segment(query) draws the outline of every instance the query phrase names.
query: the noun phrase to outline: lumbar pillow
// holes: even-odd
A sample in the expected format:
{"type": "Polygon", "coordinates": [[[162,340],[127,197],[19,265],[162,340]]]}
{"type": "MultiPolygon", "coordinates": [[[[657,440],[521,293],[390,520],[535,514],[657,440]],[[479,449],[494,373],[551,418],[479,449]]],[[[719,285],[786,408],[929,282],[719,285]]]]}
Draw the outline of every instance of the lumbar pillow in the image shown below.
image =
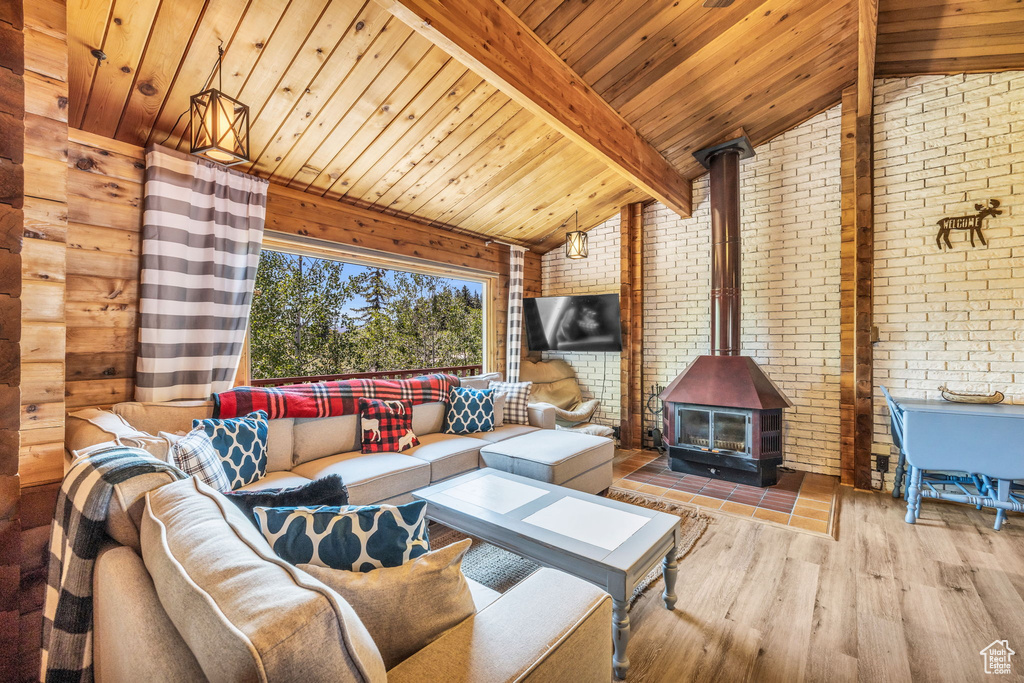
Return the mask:
{"type": "Polygon", "coordinates": [[[399,452],[420,444],[412,429],[412,406],[410,402],[392,400],[388,401],[359,397],[359,404],[362,453],[399,452]]]}
{"type": "Polygon", "coordinates": [[[187,475],[196,477],[212,488],[220,492],[230,491],[230,482],[221,463],[220,458],[209,436],[202,428],[193,430],[185,436],[177,440],[170,448],[170,461],[187,475]]]}
{"type": "Polygon", "coordinates": [[[467,434],[471,433],[493,431],[494,427],[494,396],[492,390],[477,390],[465,387],[452,387],[449,391],[448,408],[446,414],[444,432],[450,434],[467,434]]]}
{"type": "Polygon", "coordinates": [[[193,420],[193,429],[202,429],[210,438],[221,460],[222,466],[230,482],[230,489],[235,490],[265,477],[267,465],[267,412],[257,411],[244,417],[225,419],[210,419],[193,420]]]}
{"type": "Polygon", "coordinates": [[[303,506],[307,507],[326,506],[348,506],[348,493],[340,475],[332,474],[305,484],[286,488],[265,489],[250,491],[229,491],[225,494],[245,515],[255,526],[256,522],[253,512],[255,507],[288,507],[303,506]]]}
{"type": "Polygon", "coordinates": [[[430,643],[448,630],[476,613],[470,588],[461,570],[462,561],[472,542],[465,539],[393,568],[384,568],[365,573],[329,569],[309,564],[299,564],[300,568],[340,594],[354,609],[380,651],[386,667],[390,669],[430,643]]]}
{"type": "Polygon", "coordinates": [[[506,424],[529,424],[528,403],[532,382],[523,382],[515,383],[490,381],[490,389],[506,395],[503,418],[506,424]]]}
{"type": "Polygon", "coordinates": [[[365,572],[384,567],[396,567],[429,551],[425,500],[399,506],[383,505],[343,507],[288,507],[278,508],[254,507],[258,528],[279,557],[293,564],[307,563],[337,569],[365,572]]]}

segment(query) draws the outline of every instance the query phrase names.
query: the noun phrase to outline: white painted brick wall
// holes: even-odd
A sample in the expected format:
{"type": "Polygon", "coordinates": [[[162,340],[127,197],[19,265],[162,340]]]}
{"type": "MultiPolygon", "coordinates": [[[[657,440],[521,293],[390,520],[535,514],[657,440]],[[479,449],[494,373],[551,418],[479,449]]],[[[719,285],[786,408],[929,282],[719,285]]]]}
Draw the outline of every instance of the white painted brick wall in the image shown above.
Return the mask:
{"type": "MultiPolygon", "coordinates": [[[[838,106],[758,148],[756,157],[741,163],[743,266],[743,350],[757,360],[797,405],[787,413],[786,460],[791,467],[837,475],[839,466],[839,282],[840,196],[839,173],[840,115],[838,106]]],[[[652,204],[645,210],[645,391],[672,380],[696,355],[707,353],[709,342],[710,231],[706,176],[694,183],[694,216],[684,220],[661,204],[652,204]]],[[[591,231],[591,258],[571,263],[560,251],[543,257],[544,295],[617,290],[619,271],[618,218],[591,231]]],[[[609,357],[606,377],[581,354],[560,354],[575,366],[582,363],[581,382],[589,390],[603,376],[613,412],[601,418],[615,423],[618,416],[618,356],[609,357]]]]}
{"type": "Polygon", "coordinates": [[[875,224],[874,319],[881,336],[874,348],[875,454],[891,454],[890,470],[895,469],[896,453],[891,446],[887,408],[877,385],[886,385],[895,396],[939,398],[938,387],[944,384],[957,391],[1006,393],[1007,401],[1024,402],[1024,197],[1024,72],[884,79],[875,82],[875,224]],[[974,204],[999,198],[1003,215],[985,220],[984,233],[990,245],[971,248],[966,231],[952,231],[953,250],[939,250],[936,244],[937,221],[944,217],[973,214],[974,204]]]}
{"type": "MultiPolygon", "coordinates": [[[[544,296],[587,294],[620,293],[620,258],[619,217],[617,216],[588,232],[589,255],[587,259],[567,259],[563,247],[550,252],[543,257],[542,276],[543,280],[542,289],[544,296]]],[[[620,417],[620,354],[613,353],[547,352],[542,355],[546,359],[561,358],[574,368],[585,399],[600,398],[601,406],[593,421],[601,424],[618,425],[620,417]]]]}

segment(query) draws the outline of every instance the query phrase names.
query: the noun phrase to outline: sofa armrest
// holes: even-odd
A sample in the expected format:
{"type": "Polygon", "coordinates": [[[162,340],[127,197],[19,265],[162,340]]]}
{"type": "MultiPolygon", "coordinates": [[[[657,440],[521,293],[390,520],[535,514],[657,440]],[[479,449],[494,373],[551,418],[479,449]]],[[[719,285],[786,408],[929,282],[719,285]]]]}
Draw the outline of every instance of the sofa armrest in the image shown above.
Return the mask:
{"type": "Polygon", "coordinates": [[[445,632],[442,636],[388,672],[388,683],[423,683],[443,680],[447,683],[499,683],[507,681],[609,681],[612,675],[611,598],[607,593],[584,581],[554,569],[541,569],[477,614],[445,632]]]}
{"type": "Polygon", "coordinates": [[[554,405],[542,402],[528,404],[528,417],[530,425],[543,429],[555,429],[556,408],[554,405]]]}

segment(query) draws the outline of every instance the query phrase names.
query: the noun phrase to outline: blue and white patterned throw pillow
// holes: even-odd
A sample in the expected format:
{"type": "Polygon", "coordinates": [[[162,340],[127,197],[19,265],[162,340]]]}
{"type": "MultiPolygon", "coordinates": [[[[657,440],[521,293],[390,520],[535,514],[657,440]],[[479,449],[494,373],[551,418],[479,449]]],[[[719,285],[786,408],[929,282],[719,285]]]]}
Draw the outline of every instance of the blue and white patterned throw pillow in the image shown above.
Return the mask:
{"type": "Polygon", "coordinates": [[[453,434],[466,434],[493,431],[494,427],[494,390],[478,390],[465,387],[452,387],[449,392],[448,406],[445,419],[444,433],[453,434]]]}
{"type": "Polygon", "coordinates": [[[210,437],[201,429],[194,429],[190,433],[174,442],[170,447],[170,455],[169,460],[186,474],[195,477],[220,492],[230,491],[230,482],[210,437]]]}
{"type": "Polygon", "coordinates": [[[383,505],[334,507],[254,507],[254,515],[261,532],[278,556],[292,564],[312,564],[341,570],[365,572],[384,567],[396,567],[427,553],[429,549],[425,500],[398,506],[383,505]]]}
{"type": "Polygon", "coordinates": [[[202,428],[210,438],[221,460],[221,464],[230,483],[230,490],[235,490],[259,480],[266,475],[267,461],[267,412],[258,411],[242,417],[227,419],[213,419],[193,420],[193,429],[202,428]]]}

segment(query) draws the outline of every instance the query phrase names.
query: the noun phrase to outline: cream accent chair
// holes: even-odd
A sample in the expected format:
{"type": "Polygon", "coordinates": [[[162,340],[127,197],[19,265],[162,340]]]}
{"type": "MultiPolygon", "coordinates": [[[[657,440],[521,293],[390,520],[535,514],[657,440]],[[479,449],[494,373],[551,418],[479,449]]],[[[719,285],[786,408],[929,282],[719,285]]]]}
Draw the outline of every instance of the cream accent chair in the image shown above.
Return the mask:
{"type": "Polygon", "coordinates": [[[584,400],[573,368],[563,360],[555,360],[534,362],[524,359],[520,371],[520,380],[532,382],[530,397],[530,404],[544,403],[553,406],[557,424],[570,427],[589,422],[601,403],[598,399],[584,400]]]}

